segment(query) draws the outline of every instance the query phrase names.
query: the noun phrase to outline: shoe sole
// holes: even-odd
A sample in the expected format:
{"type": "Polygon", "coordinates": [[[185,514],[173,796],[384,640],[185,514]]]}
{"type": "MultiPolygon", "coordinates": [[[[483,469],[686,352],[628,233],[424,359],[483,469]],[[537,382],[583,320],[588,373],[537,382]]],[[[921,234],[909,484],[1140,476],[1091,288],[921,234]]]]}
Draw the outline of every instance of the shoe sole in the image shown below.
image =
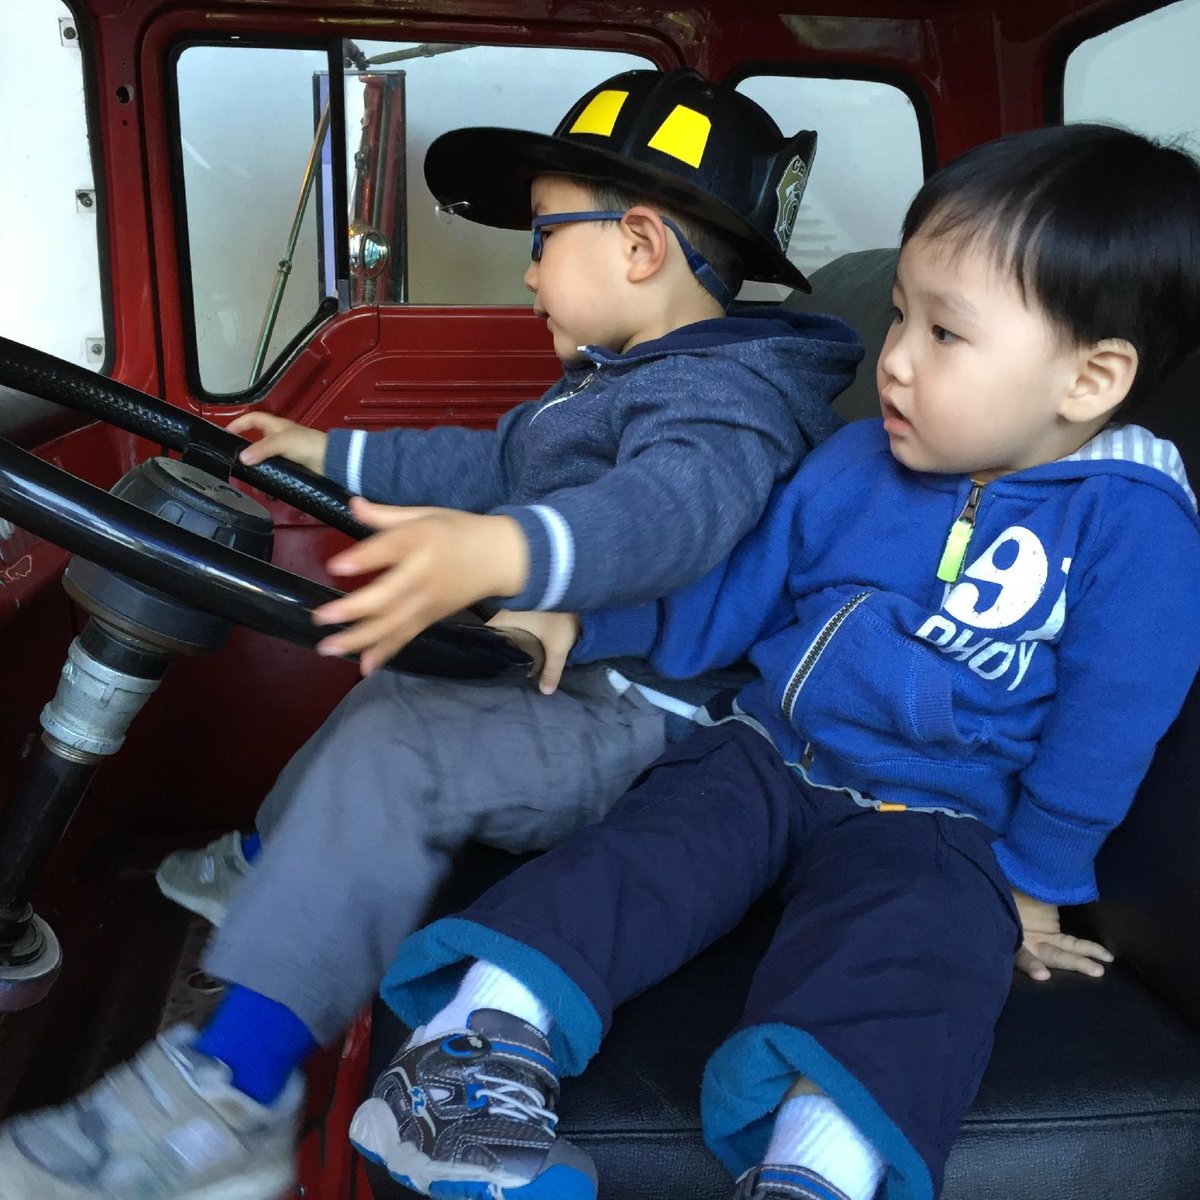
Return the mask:
{"type": "Polygon", "coordinates": [[[193,1191],[179,1194],[178,1200],[284,1200],[293,1194],[297,1180],[297,1173],[290,1162],[288,1166],[258,1171],[254,1175],[246,1174],[237,1178],[214,1183],[193,1191]]]}
{"type": "Polygon", "coordinates": [[[165,879],[160,868],[155,874],[155,881],[161,893],[176,904],[206,919],[215,927],[219,927],[223,922],[228,912],[228,905],[218,900],[201,897],[175,886],[165,879]]]}
{"type": "Polygon", "coordinates": [[[596,1200],[596,1189],[591,1179],[583,1172],[557,1164],[526,1183],[515,1182],[510,1184],[470,1177],[476,1166],[435,1161],[411,1144],[401,1140],[395,1118],[385,1101],[372,1097],[360,1105],[351,1123],[349,1138],[355,1149],[366,1158],[384,1168],[393,1180],[421,1194],[447,1200],[596,1200]]]}
{"type": "MultiPolygon", "coordinates": [[[[236,1177],[210,1183],[189,1191],[176,1193],[176,1200],[284,1200],[293,1194],[297,1179],[294,1163],[290,1159],[288,1163],[243,1173],[236,1177]]],[[[0,1180],[0,1200],[80,1200],[97,1195],[91,1188],[83,1189],[44,1176],[37,1180],[24,1180],[31,1185],[28,1189],[13,1182],[0,1180]]]]}

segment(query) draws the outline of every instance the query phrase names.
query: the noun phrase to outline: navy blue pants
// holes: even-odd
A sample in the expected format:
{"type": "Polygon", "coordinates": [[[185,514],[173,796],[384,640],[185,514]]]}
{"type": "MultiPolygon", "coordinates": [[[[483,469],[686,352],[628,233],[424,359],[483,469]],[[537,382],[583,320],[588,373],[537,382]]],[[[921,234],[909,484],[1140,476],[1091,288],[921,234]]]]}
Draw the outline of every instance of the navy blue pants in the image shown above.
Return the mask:
{"type": "Polygon", "coordinates": [[[738,924],[752,902],[777,886],[784,909],[775,937],[756,970],[742,1019],[707,1065],[701,1101],[706,1141],[734,1174],[762,1159],[774,1112],[796,1077],[806,1076],[830,1095],[889,1163],[883,1194],[889,1200],[933,1197],[939,1192],[946,1157],[990,1055],[994,1026],[1009,989],[1021,929],[1009,889],[990,849],[991,833],[972,818],[864,807],[842,792],[811,787],[753,730],[736,722],[706,730],[669,749],[603,821],[499,882],[460,916],[438,922],[406,941],[384,985],[384,998],[409,1024],[418,1025],[450,998],[467,959],[484,958],[506,969],[534,991],[554,1016],[551,1044],[564,1075],[582,1070],[609,1026],[615,1006],[663,978],[738,924]]]}

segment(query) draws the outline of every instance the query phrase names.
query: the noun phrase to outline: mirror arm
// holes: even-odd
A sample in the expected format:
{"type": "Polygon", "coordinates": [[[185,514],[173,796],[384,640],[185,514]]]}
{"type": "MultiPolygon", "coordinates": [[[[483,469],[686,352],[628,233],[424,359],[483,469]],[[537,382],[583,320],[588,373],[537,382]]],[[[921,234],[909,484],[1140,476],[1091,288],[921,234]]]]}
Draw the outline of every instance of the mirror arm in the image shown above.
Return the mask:
{"type": "Polygon", "coordinates": [[[260,378],[270,340],[273,333],[293,263],[296,248],[315,179],[320,150],[328,130],[330,121],[330,106],[328,100],[321,112],[302,178],[294,217],[277,270],[272,291],[260,329],[247,384],[252,388],[260,378]]]}

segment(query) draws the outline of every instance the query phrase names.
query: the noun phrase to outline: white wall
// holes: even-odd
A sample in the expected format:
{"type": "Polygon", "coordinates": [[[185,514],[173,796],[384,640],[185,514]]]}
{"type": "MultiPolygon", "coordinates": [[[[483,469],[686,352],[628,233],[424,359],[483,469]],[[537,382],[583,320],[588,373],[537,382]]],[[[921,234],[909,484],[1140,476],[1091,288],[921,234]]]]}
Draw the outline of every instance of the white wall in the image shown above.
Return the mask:
{"type": "Polygon", "coordinates": [[[1200,154],[1200,0],[1184,0],[1146,15],[1081,44],[1069,57],[1064,78],[1064,116],[1067,121],[1100,121],[1119,124],[1152,136],[1172,140],[1182,136],[1182,144],[1194,154],[1200,154]]]}
{"type": "Polygon", "coordinates": [[[0,222],[0,333],[78,364],[101,365],[87,347],[104,334],[98,264],[96,207],[79,211],[75,191],[94,189],[84,114],[82,60],[77,44],[65,47],[60,38],[59,18],[71,18],[70,10],[59,0],[10,0],[0,5],[0,222]]]}

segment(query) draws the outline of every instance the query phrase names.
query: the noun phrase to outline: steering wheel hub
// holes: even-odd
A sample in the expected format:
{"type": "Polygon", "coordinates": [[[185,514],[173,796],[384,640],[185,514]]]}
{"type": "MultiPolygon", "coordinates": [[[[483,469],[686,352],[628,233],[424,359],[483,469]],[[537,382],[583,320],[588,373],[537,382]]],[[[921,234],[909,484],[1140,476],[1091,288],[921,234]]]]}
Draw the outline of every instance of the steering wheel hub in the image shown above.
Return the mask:
{"type": "MultiPolygon", "coordinates": [[[[144,461],[127,473],[112,489],[112,494],[176,526],[264,561],[270,558],[273,542],[273,527],[269,512],[255,500],[199,468],[169,458],[159,457],[144,461]]],[[[81,606],[110,625],[168,651],[197,654],[213,651],[221,645],[233,626],[229,620],[187,604],[155,588],[77,556],[72,559],[63,578],[64,588],[81,606]]]]}

